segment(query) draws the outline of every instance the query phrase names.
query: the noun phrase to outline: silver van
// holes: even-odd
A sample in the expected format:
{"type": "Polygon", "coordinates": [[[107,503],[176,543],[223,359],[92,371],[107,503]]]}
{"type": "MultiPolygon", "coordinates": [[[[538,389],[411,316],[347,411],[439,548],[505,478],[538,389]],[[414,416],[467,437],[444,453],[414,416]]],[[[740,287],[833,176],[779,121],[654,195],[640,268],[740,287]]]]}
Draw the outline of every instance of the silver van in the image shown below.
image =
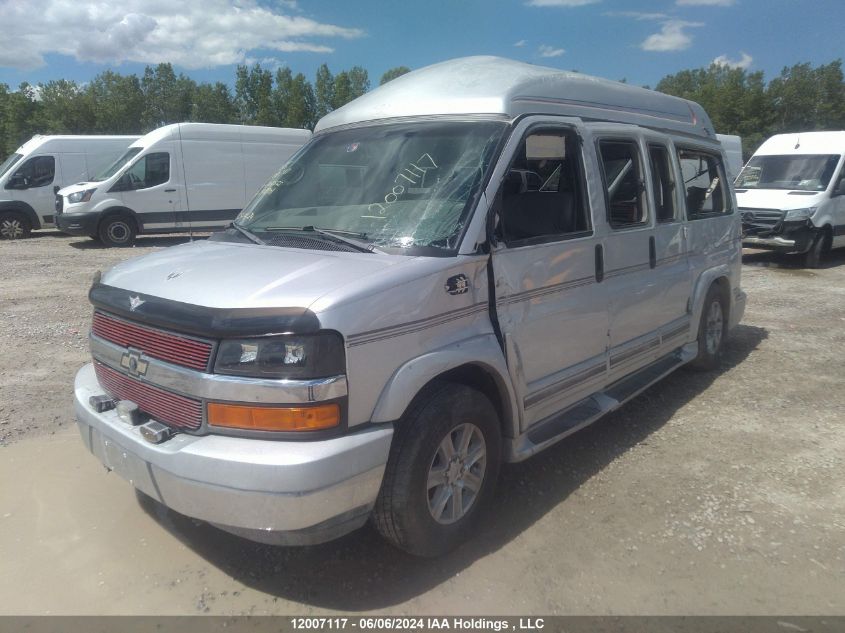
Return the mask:
{"type": "Polygon", "coordinates": [[[501,463],[521,461],[596,420],[684,364],[715,369],[728,332],[742,317],[746,298],[740,287],[740,223],[722,152],[706,113],[695,103],[626,85],[497,58],[474,57],[437,64],[398,78],[322,118],[310,143],[289,161],[239,215],[232,227],[210,238],[125,262],[96,278],[89,295],[95,310],[90,339],[93,362],[78,371],[74,401],[83,441],[99,460],[163,505],[252,540],[283,544],[326,542],[370,521],[392,544],[418,555],[440,555],[471,535],[491,497],[501,463]]]}

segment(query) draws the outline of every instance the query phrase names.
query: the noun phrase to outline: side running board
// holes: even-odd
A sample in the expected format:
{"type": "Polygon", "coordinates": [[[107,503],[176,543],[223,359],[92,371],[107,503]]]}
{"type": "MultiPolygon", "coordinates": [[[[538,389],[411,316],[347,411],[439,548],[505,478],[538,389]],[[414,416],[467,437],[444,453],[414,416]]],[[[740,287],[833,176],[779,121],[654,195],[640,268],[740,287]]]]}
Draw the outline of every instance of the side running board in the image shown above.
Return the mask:
{"type": "Polygon", "coordinates": [[[696,354],[695,343],[680,348],[598,392],[585,398],[566,409],[539,422],[526,432],[508,442],[506,460],[512,462],[519,462],[587,426],[604,415],[616,409],[682,365],[693,359],[696,354]]]}

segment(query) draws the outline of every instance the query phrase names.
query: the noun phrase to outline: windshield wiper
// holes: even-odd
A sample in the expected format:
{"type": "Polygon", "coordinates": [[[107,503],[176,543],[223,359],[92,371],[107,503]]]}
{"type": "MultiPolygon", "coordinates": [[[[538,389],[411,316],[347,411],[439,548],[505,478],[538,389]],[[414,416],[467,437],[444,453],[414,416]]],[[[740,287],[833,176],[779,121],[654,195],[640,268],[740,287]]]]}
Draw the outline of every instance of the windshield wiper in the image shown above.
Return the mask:
{"type": "Polygon", "coordinates": [[[359,240],[364,239],[368,236],[364,233],[359,233],[335,229],[326,229],[318,228],[310,225],[302,227],[268,227],[262,230],[269,232],[274,231],[299,231],[312,233],[316,233],[329,239],[336,242],[341,242],[351,247],[360,252],[372,253],[377,251],[374,245],[363,242],[359,240]],[[345,236],[341,234],[357,236],[360,239],[354,239],[345,236]]]}
{"type": "Polygon", "coordinates": [[[266,243],[249,230],[238,224],[233,221],[230,226],[238,231],[253,242],[260,245],[266,245],[266,243]]]}

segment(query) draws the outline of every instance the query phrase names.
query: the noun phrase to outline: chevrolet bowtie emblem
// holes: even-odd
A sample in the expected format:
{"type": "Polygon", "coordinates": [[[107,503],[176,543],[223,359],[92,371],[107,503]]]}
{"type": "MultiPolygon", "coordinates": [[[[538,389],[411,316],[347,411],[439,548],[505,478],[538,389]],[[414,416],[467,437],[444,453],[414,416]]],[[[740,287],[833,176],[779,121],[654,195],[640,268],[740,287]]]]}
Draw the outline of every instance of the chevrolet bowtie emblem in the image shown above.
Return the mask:
{"type": "Polygon", "coordinates": [[[129,374],[135,377],[140,377],[145,375],[149,365],[148,361],[143,359],[140,352],[130,350],[122,355],[120,363],[123,368],[127,370],[129,374]]]}
{"type": "Polygon", "coordinates": [[[130,297],[129,300],[130,307],[130,311],[134,311],[144,303],[146,302],[138,296],[130,297]]]}

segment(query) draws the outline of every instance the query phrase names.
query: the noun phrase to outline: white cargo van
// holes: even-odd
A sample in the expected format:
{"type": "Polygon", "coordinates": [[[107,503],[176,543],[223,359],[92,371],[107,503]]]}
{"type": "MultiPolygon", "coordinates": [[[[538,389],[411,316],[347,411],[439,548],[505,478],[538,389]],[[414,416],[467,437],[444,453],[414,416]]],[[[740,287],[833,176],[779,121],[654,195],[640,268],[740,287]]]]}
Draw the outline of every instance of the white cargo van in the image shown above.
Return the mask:
{"type": "Polygon", "coordinates": [[[717,138],[722,145],[726,156],[726,168],[728,172],[728,176],[732,181],[736,179],[743,167],[743,158],[741,137],[737,135],[717,134],[717,138]]]}
{"type": "Polygon", "coordinates": [[[59,191],[56,200],[57,223],[61,231],[74,235],[86,235],[110,245],[122,246],[131,244],[138,233],[168,233],[221,228],[231,222],[270,176],[311,138],[309,130],[251,126],[180,122],[154,130],[131,145],[123,156],[95,178],[59,191]]]}
{"type": "Polygon", "coordinates": [[[27,237],[33,229],[48,228],[54,226],[54,207],[55,193],[61,188],[71,184],[89,179],[121,155],[138,136],[84,136],[72,135],[50,136],[36,135],[20,147],[0,165],[0,239],[13,239],[27,237]]]}
{"type": "Polygon", "coordinates": [[[474,533],[489,503],[506,513],[506,499],[492,497],[500,463],[523,460],[602,417],[682,365],[716,369],[728,332],[742,318],[740,224],[720,145],[705,111],[697,104],[642,88],[497,58],[471,56],[405,74],[320,119],[313,140],[271,179],[229,228],[203,240],[136,258],[96,277],[88,297],[95,308],[90,339],[92,362],[78,371],[74,405],[84,444],[109,468],[166,506],[244,537],[266,542],[304,544],[334,539],[372,519],[378,530],[397,546],[421,556],[442,553],[474,533]]]}
{"type": "Polygon", "coordinates": [[[744,245],[787,253],[804,253],[804,265],[809,268],[818,267],[822,256],[832,248],[845,246],[845,149],[845,131],[796,133],[776,135],[764,142],[747,164],[736,181],[736,193],[738,206],[742,215],[744,245]]]}

